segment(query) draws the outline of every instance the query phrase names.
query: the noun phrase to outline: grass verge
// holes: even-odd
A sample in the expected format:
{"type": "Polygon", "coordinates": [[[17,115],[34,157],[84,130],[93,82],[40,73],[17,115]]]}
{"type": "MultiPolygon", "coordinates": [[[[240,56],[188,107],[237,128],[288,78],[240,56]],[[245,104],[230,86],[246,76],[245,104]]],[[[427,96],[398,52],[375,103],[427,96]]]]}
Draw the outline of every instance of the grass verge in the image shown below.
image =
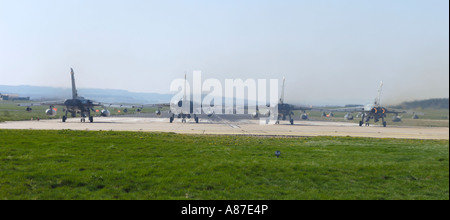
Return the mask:
{"type": "Polygon", "coordinates": [[[336,137],[283,138],[267,137],[182,135],[167,133],[122,132],[106,131],[70,131],[0,130],[0,199],[185,199],[224,199],[228,200],[267,199],[281,200],[292,199],[449,199],[449,142],[445,140],[412,140],[336,137]],[[280,158],[274,156],[276,149],[282,152],[280,158]]]}

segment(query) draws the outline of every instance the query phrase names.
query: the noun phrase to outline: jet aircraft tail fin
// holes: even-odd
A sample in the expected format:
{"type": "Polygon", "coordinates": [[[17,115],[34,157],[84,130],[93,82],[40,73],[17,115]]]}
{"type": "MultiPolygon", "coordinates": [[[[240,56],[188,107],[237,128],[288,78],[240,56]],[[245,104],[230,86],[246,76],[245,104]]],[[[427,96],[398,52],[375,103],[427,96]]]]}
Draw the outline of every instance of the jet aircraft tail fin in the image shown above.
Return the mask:
{"type": "Polygon", "coordinates": [[[187,99],[186,95],[187,93],[187,86],[186,88],[187,84],[186,86],[187,82],[187,74],[185,71],[185,75],[184,90],[183,101],[185,102],[187,99]]]}
{"type": "Polygon", "coordinates": [[[73,69],[71,67],[71,73],[72,89],[72,98],[74,99],[78,98],[78,94],[76,88],[75,82],[74,73],[73,69]]]}
{"type": "Polygon", "coordinates": [[[381,81],[380,84],[378,91],[378,94],[376,98],[374,103],[376,107],[377,106],[380,106],[381,104],[381,93],[383,85],[383,81],[381,81]]]}
{"type": "Polygon", "coordinates": [[[285,79],[283,76],[283,81],[281,95],[279,101],[280,104],[283,104],[284,102],[285,87],[285,79]]]}

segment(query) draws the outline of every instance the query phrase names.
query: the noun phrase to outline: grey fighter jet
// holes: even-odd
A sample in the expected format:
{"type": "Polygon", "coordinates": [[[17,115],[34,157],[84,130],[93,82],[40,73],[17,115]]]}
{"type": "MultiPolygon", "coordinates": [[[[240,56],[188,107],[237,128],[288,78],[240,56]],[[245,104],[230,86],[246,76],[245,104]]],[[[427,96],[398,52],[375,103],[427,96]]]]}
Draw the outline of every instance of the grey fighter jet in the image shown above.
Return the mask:
{"type": "Polygon", "coordinates": [[[359,126],[362,126],[364,124],[369,127],[369,122],[371,118],[375,121],[373,122],[379,122],[377,121],[382,120],[382,124],[385,128],[387,126],[387,122],[385,120],[387,114],[395,114],[396,116],[401,113],[408,113],[405,111],[399,111],[391,109],[381,106],[381,94],[383,83],[382,81],[378,90],[378,94],[373,104],[368,104],[364,106],[360,106],[348,108],[333,109],[329,111],[332,112],[347,112],[347,118],[351,117],[353,119],[352,115],[350,114],[356,112],[360,114],[361,114],[361,121],[359,122],[359,126]]]}
{"type": "Polygon", "coordinates": [[[184,94],[182,98],[176,102],[172,102],[168,105],[170,105],[171,109],[169,113],[171,114],[169,122],[172,123],[175,119],[176,118],[180,118],[182,119],[182,123],[187,123],[186,118],[191,119],[189,118],[193,117],[196,123],[199,123],[199,117],[195,114],[194,113],[194,103],[192,100],[188,100],[187,94],[187,86],[186,88],[187,80],[187,76],[185,72],[185,82],[183,90],[184,94]]]}
{"type": "MultiPolygon", "coordinates": [[[[46,114],[50,116],[55,116],[57,112],[56,108],[53,106],[64,106],[65,114],[62,118],[62,122],[66,122],[68,114],[70,113],[72,117],[76,117],[78,113],[81,117],[81,122],[85,122],[86,117],[91,123],[95,120],[91,114],[91,110],[95,113],[94,107],[100,106],[104,108],[101,112],[101,116],[107,117],[110,116],[110,112],[106,108],[106,106],[113,107],[118,107],[119,105],[105,104],[84,98],[84,97],[79,96],[76,88],[75,81],[74,72],[72,68],[71,69],[72,94],[72,99],[67,99],[63,101],[53,101],[37,103],[32,103],[18,104],[18,106],[26,106],[28,110],[29,106],[49,105],[50,107],[46,110],[46,114]]],[[[128,106],[120,105],[120,106],[126,108],[134,108],[134,106],[128,106]]]]}
{"type": "MultiPolygon", "coordinates": [[[[295,124],[294,123],[294,111],[297,110],[303,111],[303,114],[301,115],[301,119],[306,120],[309,118],[307,113],[306,115],[306,111],[308,111],[315,110],[310,106],[302,106],[289,104],[284,102],[285,94],[285,78],[283,78],[283,81],[281,93],[277,106],[278,110],[278,114],[276,124],[280,124],[280,120],[285,120],[288,118],[291,125],[295,124]]],[[[269,116],[271,112],[267,111],[267,109],[264,113],[262,109],[257,109],[258,111],[252,114],[253,117],[256,118],[260,116],[268,117],[269,116]]],[[[266,106],[269,107],[271,106],[266,106]]]]}

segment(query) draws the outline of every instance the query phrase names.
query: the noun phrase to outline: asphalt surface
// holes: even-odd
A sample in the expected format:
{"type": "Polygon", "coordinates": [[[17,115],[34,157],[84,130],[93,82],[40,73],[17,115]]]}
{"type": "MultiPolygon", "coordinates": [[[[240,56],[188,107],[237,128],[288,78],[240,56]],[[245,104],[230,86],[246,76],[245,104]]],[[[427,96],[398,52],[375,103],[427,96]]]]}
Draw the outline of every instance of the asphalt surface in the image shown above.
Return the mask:
{"type": "Polygon", "coordinates": [[[193,119],[188,119],[186,123],[181,123],[181,119],[175,119],[174,123],[169,123],[168,117],[139,117],[133,116],[110,117],[106,118],[102,117],[94,117],[94,123],[81,123],[79,118],[69,118],[65,124],[59,119],[49,120],[6,122],[0,123],[0,129],[17,129],[58,130],[64,129],[79,130],[91,130],[96,131],[103,130],[126,131],[167,132],[186,134],[232,135],[271,136],[340,136],[363,137],[386,138],[419,139],[449,139],[449,127],[403,127],[392,125],[385,127],[374,125],[367,127],[360,127],[356,122],[340,122],[318,121],[303,120],[297,121],[295,125],[291,125],[286,121],[281,121],[280,125],[265,124],[265,121],[255,120],[247,116],[243,117],[232,117],[224,115],[211,117],[201,116],[198,124],[195,123],[193,119]]]}

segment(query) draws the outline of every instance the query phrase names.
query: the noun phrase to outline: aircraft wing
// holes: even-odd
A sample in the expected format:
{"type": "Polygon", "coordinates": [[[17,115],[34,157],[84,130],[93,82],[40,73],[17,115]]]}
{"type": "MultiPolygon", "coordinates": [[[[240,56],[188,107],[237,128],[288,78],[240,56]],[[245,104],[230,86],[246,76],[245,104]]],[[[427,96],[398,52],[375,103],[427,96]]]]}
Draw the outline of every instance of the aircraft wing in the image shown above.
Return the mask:
{"type": "MultiPolygon", "coordinates": [[[[28,107],[35,106],[64,106],[66,105],[64,101],[45,101],[47,102],[29,103],[19,103],[18,106],[28,107]]],[[[131,105],[113,104],[104,103],[96,102],[90,102],[89,105],[92,106],[111,107],[118,107],[129,108],[133,108],[135,107],[131,105]]]]}
{"type": "Polygon", "coordinates": [[[401,114],[408,113],[407,111],[400,111],[394,110],[386,109],[386,113],[389,114],[389,113],[392,114],[396,114],[403,113],[401,114]]]}
{"type": "Polygon", "coordinates": [[[49,106],[54,105],[65,106],[64,101],[45,101],[47,102],[33,103],[20,103],[16,105],[19,106],[28,107],[35,106],[44,106],[48,105],[49,106]]]}
{"type": "Polygon", "coordinates": [[[418,115],[422,116],[426,114],[422,112],[410,111],[402,111],[391,109],[387,109],[386,113],[397,114],[405,114],[418,115]]]}
{"type": "Polygon", "coordinates": [[[352,112],[350,113],[357,112],[365,112],[365,107],[363,106],[359,106],[355,107],[344,108],[332,109],[323,109],[323,111],[332,112],[352,112]]]}
{"type": "Polygon", "coordinates": [[[422,116],[426,114],[422,112],[409,111],[406,111],[407,114],[420,115],[422,116]]]}
{"type": "Polygon", "coordinates": [[[123,104],[119,104],[103,103],[93,103],[94,106],[101,106],[105,108],[141,108],[142,105],[123,104]]]}
{"type": "Polygon", "coordinates": [[[293,111],[294,110],[299,110],[306,111],[313,110],[312,106],[300,105],[291,105],[293,111]]]}
{"type": "Polygon", "coordinates": [[[170,107],[170,103],[161,103],[157,104],[149,104],[137,105],[137,107],[141,106],[142,107],[170,107]]]}
{"type": "Polygon", "coordinates": [[[157,104],[140,104],[130,105],[126,108],[141,108],[139,109],[148,108],[155,108],[155,107],[157,108],[170,107],[170,103],[161,103],[157,104]]]}
{"type": "MultiPolygon", "coordinates": [[[[371,112],[366,110],[365,106],[359,106],[355,107],[346,108],[330,109],[324,111],[335,112],[351,112],[349,113],[359,112],[363,113],[364,112],[371,112]]],[[[393,109],[386,108],[386,114],[399,114],[410,113],[406,111],[400,111],[393,109]]]]}

